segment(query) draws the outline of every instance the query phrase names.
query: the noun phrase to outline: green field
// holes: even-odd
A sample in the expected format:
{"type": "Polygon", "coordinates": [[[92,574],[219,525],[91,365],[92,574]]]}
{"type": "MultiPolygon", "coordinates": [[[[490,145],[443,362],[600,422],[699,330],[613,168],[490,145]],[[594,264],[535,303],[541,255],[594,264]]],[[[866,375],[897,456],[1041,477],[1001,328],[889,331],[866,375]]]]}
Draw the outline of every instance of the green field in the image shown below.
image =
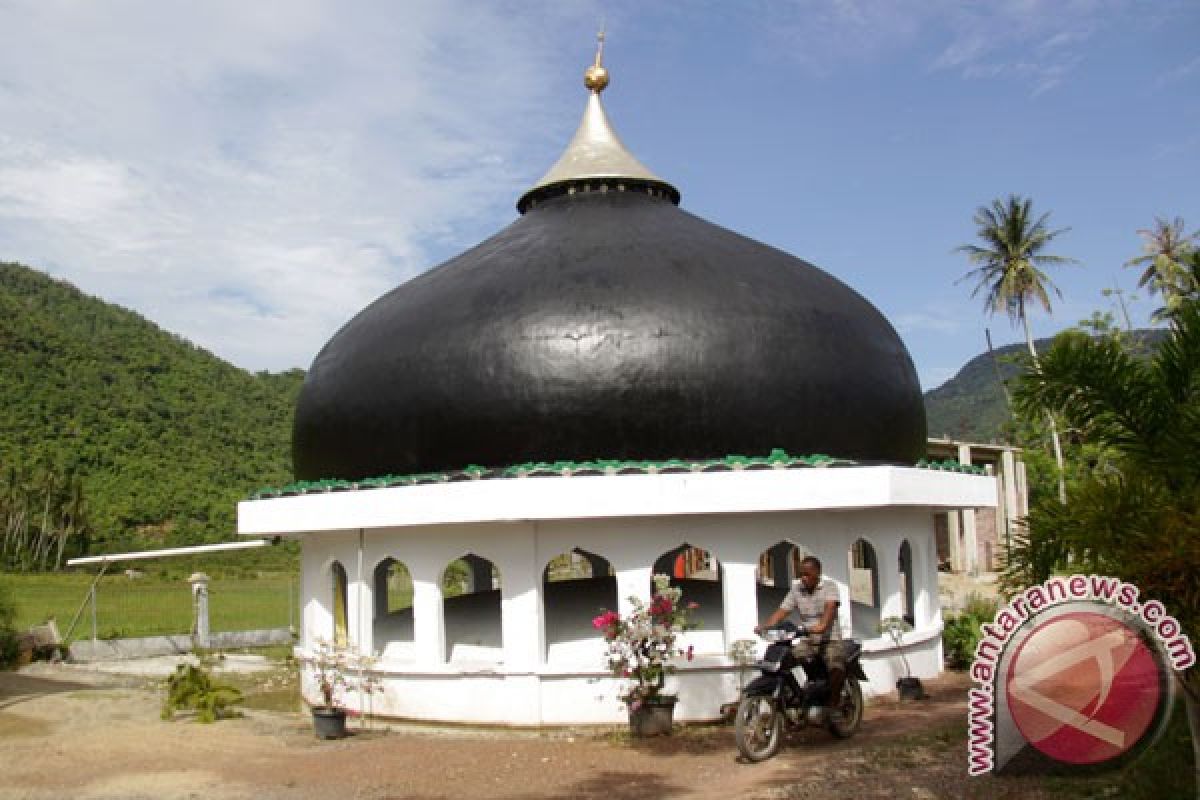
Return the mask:
{"type": "MultiPolygon", "coordinates": [[[[102,577],[97,587],[97,635],[105,639],[190,632],[192,624],[191,587],[185,579],[148,576],[131,579],[120,573],[102,577]]],[[[214,632],[286,627],[297,622],[298,578],[293,574],[268,574],[258,577],[225,577],[212,579],[209,590],[210,628],[214,632]]],[[[61,633],[65,635],[74,615],[86,599],[93,575],[84,573],[38,574],[1,573],[0,583],[7,585],[17,605],[17,625],[20,630],[54,617],[61,633]]],[[[71,639],[89,638],[92,633],[91,608],[86,606],[71,639]]]]}

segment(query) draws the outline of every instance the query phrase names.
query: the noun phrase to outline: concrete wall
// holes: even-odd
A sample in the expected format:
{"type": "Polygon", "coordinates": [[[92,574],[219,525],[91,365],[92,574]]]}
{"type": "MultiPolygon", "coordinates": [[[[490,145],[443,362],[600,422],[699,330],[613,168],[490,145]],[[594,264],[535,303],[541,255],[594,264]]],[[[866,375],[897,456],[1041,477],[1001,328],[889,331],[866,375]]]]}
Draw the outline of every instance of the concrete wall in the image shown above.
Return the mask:
{"type": "MultiPolygon", "coordinates": [[[[175,635],[105,640],[80,640],[69,645],[70,660],[83,663],[119,660],[188,653],[193,651],[195,644],[193,637],[186,635],[175,635]]],[[[293,632],[286,628],[209,634],[207,648],[224,649],[294,644],[293,632]]]]}

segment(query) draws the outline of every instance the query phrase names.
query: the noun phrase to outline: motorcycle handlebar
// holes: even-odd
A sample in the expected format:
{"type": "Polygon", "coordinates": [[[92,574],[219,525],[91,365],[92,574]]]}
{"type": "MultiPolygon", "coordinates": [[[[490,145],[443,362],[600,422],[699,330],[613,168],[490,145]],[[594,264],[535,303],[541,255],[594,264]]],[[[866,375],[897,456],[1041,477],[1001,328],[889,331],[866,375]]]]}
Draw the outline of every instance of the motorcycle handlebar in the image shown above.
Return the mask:
{"type": "Polygon", "coordinates": [[[769,632],[773,631],[777,631],[788,636],[793,639],[808,635],[808,631],[806,627],[802,626],[797,626],[789,621],[782,624],[768,628],[761,626],[756,626],[755,631],[761,638],[770,640],[769,632]]]}

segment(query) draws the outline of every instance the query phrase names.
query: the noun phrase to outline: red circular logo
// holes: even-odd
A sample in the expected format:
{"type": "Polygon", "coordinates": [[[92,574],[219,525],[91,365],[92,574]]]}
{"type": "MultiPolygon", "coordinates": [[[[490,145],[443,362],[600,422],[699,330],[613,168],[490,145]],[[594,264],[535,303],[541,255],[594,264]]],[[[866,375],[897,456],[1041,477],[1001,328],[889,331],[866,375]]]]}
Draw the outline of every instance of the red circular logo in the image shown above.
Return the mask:
{"type": "Polygon", "coordinates": [[[1095,764],[1113,759],[1129,751],[1144,737],[1154,720],[1162,697],[1159,663],[1136,631],[1119,620],[1100,613],[1076,612],[1060,615],[1036,627],[1020,645],[1010,663],[1005,690],[1011,717],[1025,740],[1052,759],[1073,764],[1095,764]]]}

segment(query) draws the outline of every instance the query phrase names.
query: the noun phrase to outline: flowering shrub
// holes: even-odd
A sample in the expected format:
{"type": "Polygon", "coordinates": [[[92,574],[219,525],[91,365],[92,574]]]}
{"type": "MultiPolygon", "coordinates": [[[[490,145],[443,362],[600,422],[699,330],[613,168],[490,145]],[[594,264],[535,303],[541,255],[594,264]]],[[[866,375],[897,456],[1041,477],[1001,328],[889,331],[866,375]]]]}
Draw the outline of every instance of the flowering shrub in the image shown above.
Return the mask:
{"type": "Polygon", "coordinates": [[[607,610],[593,619],[593,627],[602,632],[607,644],[608,667],[615,677],[631,679],[630,686],[619,696],[632,712],[649,703],[674,697],[663,693],[665,678],[676,670],[672,660],[683,656],[691,661],[693,654],[690,645],[685,651],[677,647],[676,640],[680,633],[697,627],[689,619],[689,613],[699,606],[695,603],[683,603],[680,589],[669,586],[669,576],[659,574],[653,577],[655,592],[649,604],[635,596],[629,598],[633,610],[624,620],[616,611],[607,610]]]}
{"type": "Polygon", "coordinates": [[[316,683],[323,700],[323,706],[328,709],[337,708],[339,704],[334,701],[346,691],[360,691],[369,694],[383,689],[377,676],[372,671],[378,659],[376,657],[353,652],[337,646],[325,639],[319,638],[315,642],[316,646],[309,661],[312,666],[316,683]]]}

